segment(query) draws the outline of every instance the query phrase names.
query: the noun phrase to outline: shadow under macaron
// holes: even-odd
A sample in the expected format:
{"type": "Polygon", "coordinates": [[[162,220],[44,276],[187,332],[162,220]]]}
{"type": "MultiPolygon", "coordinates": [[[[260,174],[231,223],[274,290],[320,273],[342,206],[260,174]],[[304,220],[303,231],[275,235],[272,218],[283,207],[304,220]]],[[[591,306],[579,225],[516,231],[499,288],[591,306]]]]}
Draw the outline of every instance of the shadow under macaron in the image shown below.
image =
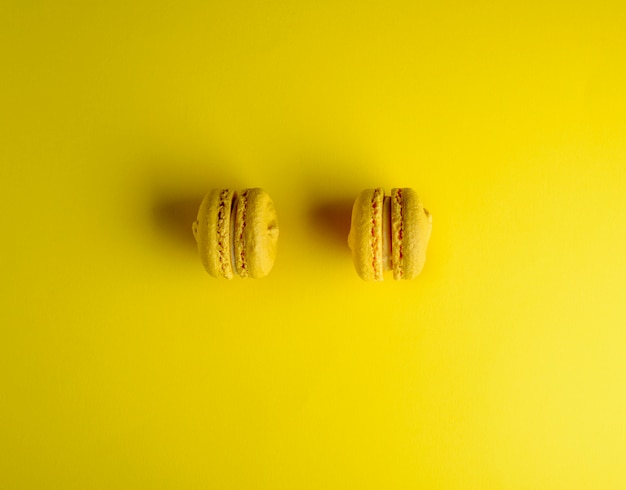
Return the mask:
{"type": "Polygon", "coordinates": [[[350,231],[352,210],[354,202],[354,198],[342,198],[337,199],[312,203],[308,215],[309,224],[316,235],[320,237],[323,242],[348,254],[351,254],[348,244],[348,235],[350,231]]]}
{"type": "Polygon", "coordinates": [[[156,231],[166,239],[191,253],[197,253],[197,245],[192,230],[192,224],[196,219],[199,207],[204,195],[196,195],[194,196],[182,196],[178,197],[166,196],[156,197],[153,203],[152,210],[152,216],[156,231]]]}
{"type": "Polygon", "coordinates": [[[204,197],[211,189],[222,188],[240,189],[242,184],[235,167],[223,158],[211,155],[199,158],[192,158],[176,155],[165,155],[160,157],[147,159],[142,165],[142,173],[138,176],[140,184],[147,192],[147,213],[146,217],[154,231],[158,240],[175,247],[185,253],[197,255],[197,246],[191,225],[196,221],[200,205],[204,197]]]}

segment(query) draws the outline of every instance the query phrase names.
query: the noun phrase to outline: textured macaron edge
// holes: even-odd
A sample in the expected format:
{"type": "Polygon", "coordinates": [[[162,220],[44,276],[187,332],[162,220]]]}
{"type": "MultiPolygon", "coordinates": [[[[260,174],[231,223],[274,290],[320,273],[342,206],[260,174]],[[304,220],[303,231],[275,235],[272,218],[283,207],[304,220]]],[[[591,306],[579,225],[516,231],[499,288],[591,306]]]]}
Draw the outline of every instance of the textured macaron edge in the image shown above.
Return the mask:
{"type": "Polygon", "coordinates": [[[249,276],[247,251],[245,245],[245,235],[247,223],[247,214],[248,194],[249,190],[245,189],[236,200],[234,214],[235,218],[233,232],[234,259],[234,263],[236,271],[239,276],[244,278],[249,276]]]}
{"type": "Polygon", "coordinates": [[[352,250],[353,260],[356,272],[363,279],[367,281],[383,281],[383,221],[382,217],[383,211],[384,190],[380,188],[363,190],[357,197],[353,206],[351,221],[351,227],[348,239],[348,244],[352,250]]]}

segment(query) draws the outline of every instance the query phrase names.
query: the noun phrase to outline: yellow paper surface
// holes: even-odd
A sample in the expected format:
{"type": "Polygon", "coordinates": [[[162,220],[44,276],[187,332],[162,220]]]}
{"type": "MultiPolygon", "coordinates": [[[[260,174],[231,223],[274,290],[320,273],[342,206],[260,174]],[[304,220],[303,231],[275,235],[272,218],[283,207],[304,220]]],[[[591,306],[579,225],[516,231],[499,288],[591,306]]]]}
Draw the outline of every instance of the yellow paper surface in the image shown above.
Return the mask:
{"type": "Polygon", "coordinates": [[[531,2],[379,2],[7,1],[0,4],[0,221],[3,225],[0,315],[0,489],[71,488],[352,489],[626,489],[626,4],[617,1],[531,2]],[[215,187],[264,187],[275,200],[280,226],[279,255],[271,275],[263,280],[215,280],[205,273],[195,251],[190,226],[203,193],[215,187]],[[360,189],[376,187],[415,187],[433,216],[433,232],[424,273],[414,281],[365,284],[355,274],[347,244],[350,206],[360,189]]]}

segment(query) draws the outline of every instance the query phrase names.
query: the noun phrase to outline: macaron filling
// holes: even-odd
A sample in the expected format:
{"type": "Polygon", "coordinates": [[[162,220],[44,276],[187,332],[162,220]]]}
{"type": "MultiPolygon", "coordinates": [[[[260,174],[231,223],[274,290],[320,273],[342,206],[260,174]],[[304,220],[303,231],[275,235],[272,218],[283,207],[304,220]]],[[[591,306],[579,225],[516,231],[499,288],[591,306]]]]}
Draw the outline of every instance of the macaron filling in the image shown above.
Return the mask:
{"type": "Polygon", "coordinates": [[[231,204],[230,214],[229,233],[230,255],[230,263],[233,270],[236,271],[235,250],[234,238],[235,236],[235,229],[236,215],[237,201],[238,199],[236,194],[231,204]]]}
{"type": "Polygon", "coordinates": [[[248,272],[246,252],[245,235],[247,220],[248,191],[247,188],[237,200],[235,215],[235,232],[233,238],[235,253],[235,262],[236,270],[240,277],[248,277],[248,272]]]}
{"type": "Polygon", "coordinates": [[[404,275],[404,247],[405,223],[403,195],[403,188],[396,188],[392,190],[392,212],[393,216],[391,217],[392,225],[392,239],[392,266],[394,273],[394,279],[402,279],[404,275]]]}
{"type": "Polygon", "coordinates": [[[384,196],[383,189],[379,188],[374,190],[371,200],[371,238],[370,243],[371,247],[373,276],[374,280],[382,280],[383,270],[383,243],[384,239],[383,234],[383,218],[384,196]]]}
{"type": "Polygon", "coordinates": [[[383,202],[382,227],[382,231],[383,249],[382,247],[383,267],[386,272],[387,271],[392,269],[392,235],[391,224],[391,199],[389,196],[385,196],[383,202]]]}

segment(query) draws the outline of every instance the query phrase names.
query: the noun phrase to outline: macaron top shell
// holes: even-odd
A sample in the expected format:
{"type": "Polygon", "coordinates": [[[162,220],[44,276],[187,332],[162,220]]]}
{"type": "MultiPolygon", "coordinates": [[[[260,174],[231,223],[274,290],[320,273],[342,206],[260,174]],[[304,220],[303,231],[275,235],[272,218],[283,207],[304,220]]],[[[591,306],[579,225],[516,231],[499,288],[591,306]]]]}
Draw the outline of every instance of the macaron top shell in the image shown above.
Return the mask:
{"type": "Polygon", "coordinates": [[[352,252],[355,269],[360,277],[367,281],[378,281],[383,280],[384,265],[383,252],[383,210],[384,192],[382,188],[363,190],[357,198],[353,206],[351,227],[348,242],[352,252]]]}
{"type": "Polygon", "coordinates": [[[231,212],[234,196],[234,191],[227,189],[216,189],[209,192],[202,201],[198,213],[197,220],[192,227],[201,260],[208,273],[214,277],[223,277],[229,279],[233,278],[233,271],[231,255],[231,212]]]}
{"type": "Polygon", "coordinates": [[[233,241],[234,247],[234,262],[237,273],[242,277],[260,278],[268,275],[274,264],[277,251],[277,244],[279,232],[276,212],[273,201],[267,192],[258,188],[252,188],[243,191],[236,204],[233,241]]]}

